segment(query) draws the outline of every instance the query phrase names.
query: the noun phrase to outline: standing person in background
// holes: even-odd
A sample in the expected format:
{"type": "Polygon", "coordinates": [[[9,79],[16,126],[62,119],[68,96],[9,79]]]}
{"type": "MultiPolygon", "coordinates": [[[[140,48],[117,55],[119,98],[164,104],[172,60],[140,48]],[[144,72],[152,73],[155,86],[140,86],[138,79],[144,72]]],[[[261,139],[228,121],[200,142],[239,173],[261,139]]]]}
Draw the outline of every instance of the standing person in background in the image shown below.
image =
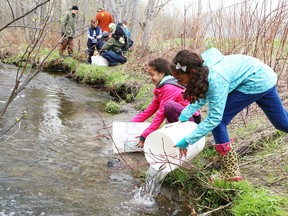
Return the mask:
{"type": "Polygon", "coordinates": [[[77,6],[73,6],[70,10],[65,13],[61,20],[62,27],[61,28],[61,35],[62,37],[60,49],[60,54],[62,57],[67,47],[69,56],[72,56],[73,54],[73,46],[74,48],[73,40],[75,33],[75,24],[76,16],[78,12],[78,8],[77,6]]]}
{"type": "Polygon", "coordinates": [[[99,8],[98,10],[95,18],[98,22],[98,26],[100,27],[102,31],[106,31],[110,33],[111,32],[109,26],[109,24],[114,22],[113,19],[112,15],[104,10],[103,8],[99,8]]]}
{"type": "Polygon", "coordinates": [[[127,21],[123,21],[121,24],[121,26],[125,32],[127,37],[128,49],[131,48],[134,42],[131,38],[131,34],[129,29],[127,25],[128,24],[127,21]]]}
{"type": "Polygon", "coordinates": [[[275,128],[284,132],[288,133],[288,112],[284,107],[276,88],[277,74],[270,67],[259,60],[253,57],[245,55],[223,55],[217,48],[210,48],[201,55],[187,50],[183,50],[177,53],[171,64],[172,75],[178,80],[178,83],[186,86],[184,97],[190,100],[190,104],[183,110],[179,118],[181,122],[187,121],[194,112],[203,106],[208,102],[208,115],[195,129],[192,133],[188,134],[174,146],[180,148],[180,155],[186,155],[188,145],[192,145],[208,133],[212,131],[215,142],[214,146],[216,150],[220,155],[221,167],[220,173],[211,177],[211,181],[216,178],[229,181],[238,181],[243,178],[240,174],[236,151],[233,138],[229,138],[227,127],[235,115],[254,102],[262,109],[275,128]]]}
{"type": "MultiPolygon", "coordinates": [[[[141,135],[137,146],[143,148],[145,140],[148,135],[159,128],[163,122],[166,117],[167,123],[177,122],[179,116],[181,112],[189,103],[189,101],[183,98],[184,87],[179,85],[176,79],[170,75],[169,61],[164,58],[156,58],[148,63],[148,67],[147,72],[149,73],[151,80],[155,86],[154,93],[154,97],[152,101],[148,107],[144,111],[140,113],[131,120],[133,122],[143,122],[149,118],[155,113],[156,114],[151,123],[144,131],[141,135]]],[[[196,110],[193,116],[188,120],[198,123],[201,121],[200,110],[196,110]]]]}
{"type": "Polygon", "coordinates": [[[129,30],[127,25],[127,21],[123,21],[122,24],[122,28],[123,28],[125,32],[127,37],[130,37],[131,35],[130,30],[129,30]]]}
{"type": "Polygon", "coordinates": [[[102,40],[102,31],[100,27],[98,26],[97,25],[97,20],[93,19],[92,21],[91,19],[91,26],[87,31],[88,39],[87,43],[89,55],[88,58],[88,63],[91,64],[91,56],[93,56],[96,48],[98,52],[102,47],[104,44],[104,42],[102,40]]]}

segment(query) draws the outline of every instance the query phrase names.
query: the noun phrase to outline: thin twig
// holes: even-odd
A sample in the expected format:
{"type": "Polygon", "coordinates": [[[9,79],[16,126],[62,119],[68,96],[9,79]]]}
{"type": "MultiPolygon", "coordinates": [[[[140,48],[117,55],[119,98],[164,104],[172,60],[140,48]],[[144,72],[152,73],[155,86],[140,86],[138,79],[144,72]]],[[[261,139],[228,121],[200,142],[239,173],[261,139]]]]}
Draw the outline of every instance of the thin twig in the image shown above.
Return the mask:
{"type": "Polygon", "coordinates": [[[217,208],[212,210],[198,215],[199,216],[205,216],[217,211],[218,211],[225,208],[229,207],[233,202],[229,202],[229,203],[223,206],[221,206],[217,208]]]}

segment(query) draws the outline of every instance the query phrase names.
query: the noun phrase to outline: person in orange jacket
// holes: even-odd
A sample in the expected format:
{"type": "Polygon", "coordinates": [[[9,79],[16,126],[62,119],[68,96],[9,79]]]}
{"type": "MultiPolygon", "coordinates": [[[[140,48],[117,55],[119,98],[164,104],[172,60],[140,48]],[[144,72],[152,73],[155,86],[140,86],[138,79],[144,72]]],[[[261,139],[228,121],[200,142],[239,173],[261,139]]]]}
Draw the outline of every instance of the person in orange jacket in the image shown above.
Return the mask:
{"type": "Polygon", "coordinates": [[[109,24],[114,22],[113,20],[113,16],[102,8],[99,8],[97,11],[96,17],[95,18],[98,22],[98,26],[101,28],[102,32],[106,31],[110,33],[111,31],[109,27],[109,24]]]}

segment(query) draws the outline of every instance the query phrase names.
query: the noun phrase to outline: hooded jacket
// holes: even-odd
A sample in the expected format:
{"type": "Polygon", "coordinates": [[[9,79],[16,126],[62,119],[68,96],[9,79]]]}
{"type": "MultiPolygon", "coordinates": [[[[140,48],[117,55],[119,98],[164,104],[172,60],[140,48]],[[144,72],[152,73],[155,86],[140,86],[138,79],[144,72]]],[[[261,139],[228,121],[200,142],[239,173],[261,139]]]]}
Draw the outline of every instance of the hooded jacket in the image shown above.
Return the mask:
{"type": "Polygon", "coordinates": [[[154,97],[152,101],[148,107],[142,112],[140,113],[131,120],[133,122],[143,122],[153,115],[156,111],[158,111],[157,112],[152,122],[149,127],[148,126],[142,134],[141,137],[145,139],[151,133],[159,128],[164,120],[165,119],[164,108],[165,103],[169,100],[172,100],[180,104],[185,107],[190,103],[186,100],[184,100],[182,93],[185,89],[181,86],[177,84],[177,80],[173,77],[169,75],[170,76],[165,76],[162,80],[156,87],[153,92],[154,93],[154,97]]]}
{"type": "Polygon", "coordinates": [[[113,37],[109,38],[108,40],[103,46],[100,52],[100,53],[102,52],[111,50],[116,53],[121,53],[123,46],[123,44],[113,37]]]}
{"type": "Polygon", "coordinates": [[[208,81],[209,85],[207,94],[205,99],[200,99],[199,101],[189,105],[181,112],[181,117],[186,118],[191,117],[194,112],[199,109],[207,103],[209,112],[207,118],[202,121],[191,134],[187,135],[185,138],[188,143],[193,144],[215,128],[221,123],[227,99],[229,93],[235,90],[239,91],[245,94],[258,94],[267,91],[276,85],[277,75],[270,67],[259,60],[253,57],[245,55],[230,55],[224,56],[220,51],[215,48],[211,48],[203,53],[202,57],[204,61],[204,65],[208,66],[209,70],[208,81]]]}
{"type": "Polygon", "coordinates": [[[67,13],[66,11],[61,20],[62,25],[61,29],[61,33],[62,35],[71,37],[74,36],[75,32],[75,20],[77,16],[76,14],[73,15],[71,10],[67,11],[67,13]]]}

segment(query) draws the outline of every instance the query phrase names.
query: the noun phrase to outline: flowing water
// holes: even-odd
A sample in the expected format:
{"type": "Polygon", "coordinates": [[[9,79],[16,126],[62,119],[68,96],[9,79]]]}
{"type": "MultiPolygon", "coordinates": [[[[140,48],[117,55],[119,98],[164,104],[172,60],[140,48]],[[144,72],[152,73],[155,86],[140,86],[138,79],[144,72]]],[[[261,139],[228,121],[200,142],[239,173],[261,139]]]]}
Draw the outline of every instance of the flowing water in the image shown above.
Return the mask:
{"type": "Polygon", "coordinates": [[[134,193],[133,199],[129,202],[137,205],[143,205],[147,207],[152,207],[156,205],[156,198],[160,191],[162,183],[163,183],[164,179],[169,172],[160,170],[156,170],[152,167],[150,166],[146,174],[146,185],[138,188],[133,191],[134,193]]]}
{"type": "MultiPolygon", "coordinates": [[[[189,215],[170,188],[163,188],[157,198],[152,194],[151,199],[151,205],[146,205],[135,194],[135,189],[143,184],[140,180],[134,178],[130,169],[112,169],[107,166],[107,162],[113,157],[113,150],[110,136],[112,129],[112,121],[126,121],[132,118],[136,111],[128,107],[128,112],[113,116],[104,112],[104,104],[111,99],[106,92],[97,91],[83,84],[78,84],[68,79],[63,75],[40,73],[15,100],[9,108],[3,119],[0,120],[0,216],[25,215],[97,215],[101,216],[136,215],[189,215]],[[28,115],[7,132],[6,131],[25,110],[28,115]]],[[[16,69],[11,67],[0,70],[0,111],[12,88],[16,69]]],[[[132,157],[143,159],[144,155],[138,153],[132,157]]],[[[153,189],[158,194],[161,186],[162,180],[158,189],[153,189]]]]}

